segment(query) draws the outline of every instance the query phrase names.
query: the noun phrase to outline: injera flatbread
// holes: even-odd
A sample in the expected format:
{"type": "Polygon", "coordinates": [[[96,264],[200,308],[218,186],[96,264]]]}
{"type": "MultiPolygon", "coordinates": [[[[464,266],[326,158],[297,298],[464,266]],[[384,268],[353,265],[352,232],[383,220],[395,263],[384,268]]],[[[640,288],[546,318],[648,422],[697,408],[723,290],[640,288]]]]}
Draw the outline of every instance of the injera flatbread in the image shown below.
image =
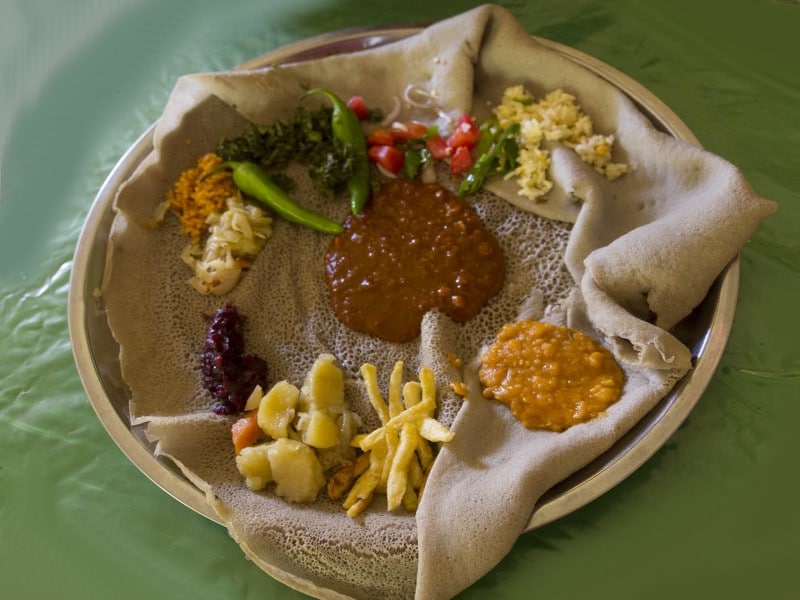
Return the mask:
{"type": "MultiPolygon", "coordinates": [[[[775,204],[756,197],[737,170],[721,158],[656,131],[626,96],[588,71],[532,40],[508,11],[488,4],[434,25],[409,39],[358,53],[254,71],[188,75],[178,80],[154,134],[154,149],[119,191],[110,245],[109,274],[103,293],[112,332],[120,344],[122,373],[131,391],[131,422],[146,425],[160,455],[172,458],[207,496],[247,555],[275,578],[318,597],[449,598],[474,582],[501,560],[526,525],[535,502],[544,491],[606,450],[659,401],[691,366],[690,351],[667,331],[703,299],[712,283],[775,204]],[[524,84],[537,97],[558,87],[574,94],[599,131],[616,135],[615,161],[636,165],[630,173],[610,183],[560,147],[553,148],[551,173],[556,185],[547,202],[523,208],[512,184],[498,184],[472,201],[479,214],[498,237],[509,259],[503,292],[474,320],[459,326],[436,312],[426,315],[419,341],[392,345],[351,332],[337,322],[327,303],[322,261],[327,237],[276,219],[272,239],[235,290],[223,298],[201,296],[185,283],[191,273],[178,257],[185,243],[174,218],[154,229],[148,223],[174,179],[222,137],[238,134],[248,121],[259,123],[292,116],[304,86],[330,88],[342,97],[363,94],[371,106],[390,107],[408,84],[437,92],[440,107],[454,118],[465,112],[484,117],[508,85],[524,84]],[[386,513],[379,502],[360,518],[350,519],[332,502],[292,505],[267,492],[251,493],[236,470],[229,435],[231,419],[210,413],[211,400],[201,390],[198,359],[208,315],[231,299],[245,316],[247,348],[268,360],[270,382],[286,379],[299,385],[318,353],[332,352],[346,371],[347,400],[370,428],[377,425],[357,374],[362,362],[376,363],[384,390],[393,361],[404,359],[409,380],[426,364],[436,373],[443,421],[451,425],[456,438],[441,449],[416,516],[386,513]],[[542,318],[582,329],[613,349],[628,376],[622,399],[602,417],[560,433],[525,430],[500,404],[482,399],[476,374],[478,355],[500,326],[523,316],[542,318]],[[470,392],[465,402],[448,390],[447,382],[463,376],[470,392]],[[456,373],[445,358],[451,352],[468,362],[464,373],[456,373]]],[[[348,203],[322,198],[302,179],[296,196],[312,209],[342,220],[348,203]]],[[[431,119],[431,114],[407,107],[398,119],[431,119]]]]}

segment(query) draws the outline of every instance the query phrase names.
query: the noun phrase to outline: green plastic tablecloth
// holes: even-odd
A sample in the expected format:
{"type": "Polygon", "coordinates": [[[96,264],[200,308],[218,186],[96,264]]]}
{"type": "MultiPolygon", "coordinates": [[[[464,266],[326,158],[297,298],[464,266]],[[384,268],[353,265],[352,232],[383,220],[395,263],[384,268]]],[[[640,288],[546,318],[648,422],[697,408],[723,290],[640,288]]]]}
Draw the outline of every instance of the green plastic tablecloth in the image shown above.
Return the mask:
{"type": "MultiPolygon", "coordinates": [[[[249,563],[223,528],[178,503],[141,474],[114,444],[91,408],[74,365],[67,326],[67,301],[72,255],[84,219],[103,180],[128,147],[156,119],[177,76],[188,72],[227,68],[293,41],[346,27],[437,20],[477,5],[466,1],[284,0],[198,1],[117,0],[0,0],[0,513],[0,595],[6,598],[240,599],[301,597],[249,563]]],[[[738,165],[758,193],[779,203],[778,213],[766,221],[742,250],[740,296],[731,338],[716,375],[691,416],[660,451],[620,485],[578,511],[521,537],[506,559],[462,596],[466,598],[752,598],[800,598],[796,571],[800,550],[800,500],[797,459],[800,455],[800,355],[796,317],[800,281],[800,2],[775,0],[579,1],[502,1],[532,33],[575,47],[617,68],[656,94],[684,120],[705,147],[738,165]]]]}

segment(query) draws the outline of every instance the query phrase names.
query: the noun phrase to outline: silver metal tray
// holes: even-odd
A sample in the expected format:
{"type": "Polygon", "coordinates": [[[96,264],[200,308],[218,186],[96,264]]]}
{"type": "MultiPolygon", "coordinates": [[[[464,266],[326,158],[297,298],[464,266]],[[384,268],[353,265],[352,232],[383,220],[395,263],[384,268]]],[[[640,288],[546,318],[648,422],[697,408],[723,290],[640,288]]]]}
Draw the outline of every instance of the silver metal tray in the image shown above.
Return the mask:
{"type": "MultiPolygon", "coordinates": [[[[203,493],[186,479],[170,461],[153,457],[153,444],[147,441],[141,428],[131,426],[128,411],[129,391],[122,378],[118,358],[119,348],[110,331],[104,310],[96,292],[101,289],[105,267],[108,236],[114,215],[112,204],[117,189],[152,149],[152,125],[122,157],[99,190],[85,222],[76,247],[70,284],[68,318],[75,361],[89,400],[101,422],[120,449],[147,477],[183,504],[214,521],[220,520],[206,502],[203,493]]],[[[526,532],[553,521],[587,504],[612,488],[637,469],[670,438],[698,402],[716,369],[726,344],[735,312],[739,283],[739,261],[738,256],[720,275],[704,301],[674,332],[693,352],[695,366],[661,402],[607,452],[547,492],[536,505],[526,532]]],[[[338,31],[291,44],[244,63],[240,68],[247,69],[317,58],[332,54],[354,52],[399,40],[421,30],[421,23],[398,26],[338,31]]],[[[605,63],[572,48],[536,37],[540,42],[592,71],[627,94],[651,120],[657,128],[677,138],[699,144],[692,132],[665,104],[635,81],[605,63]]]]}

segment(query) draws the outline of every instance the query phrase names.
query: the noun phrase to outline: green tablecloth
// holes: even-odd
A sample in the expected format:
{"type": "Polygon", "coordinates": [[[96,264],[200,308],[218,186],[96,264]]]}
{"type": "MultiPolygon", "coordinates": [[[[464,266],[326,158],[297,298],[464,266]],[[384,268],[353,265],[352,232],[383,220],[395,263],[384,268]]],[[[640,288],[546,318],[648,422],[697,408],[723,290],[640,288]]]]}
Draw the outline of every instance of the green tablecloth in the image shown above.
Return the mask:
{"type": "MultiPolygon", "coordinates": [[[[300,597],[250,564],[223,529],[172,499],[137,470],[114,444],[90,407],[73,362],[67,327],[67,300],[72,254],[83,220],[102,181],[126,149],[156,119],[177,76],[187,72],[226,68],[293,41],[344,27],[441,19],[478,4],[462,1],[245,0],[237,2],[129,0],[97,1],[0,0],[0,341],[0,594],[7,598],[131,599],[300,597]]],[[[520,538],[506,559],[462,597],[540,598],[800,597],[795,570],[800,551],[800,498],[796,457],[800,455],[800,354],[795,312],[800,286],[800,2],[774,0],[578,1],[502,1],[532,33],[575,47],[618,68],[656,94],[684,120],[705,147],[738,165],[759,194],[779,202],[779,213],[767,220],[742,250],[740,301],[730,340],[717,373],[695,410],[666,446],[623,483],[579,511],[520,538]]]]}

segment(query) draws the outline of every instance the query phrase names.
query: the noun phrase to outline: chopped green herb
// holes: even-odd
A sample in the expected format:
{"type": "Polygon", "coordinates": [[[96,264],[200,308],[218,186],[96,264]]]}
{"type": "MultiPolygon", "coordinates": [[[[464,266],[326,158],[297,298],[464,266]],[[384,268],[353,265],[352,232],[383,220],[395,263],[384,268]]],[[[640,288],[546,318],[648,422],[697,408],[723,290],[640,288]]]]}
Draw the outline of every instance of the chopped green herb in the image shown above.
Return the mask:
{"type": "Polygon", "coordinates": [[[320,189],[327,193],[331,193],[346,185],[354,170],[353,152],[350,148],[338,141],[331,144],[327,152],[320,154],[309,168],[309,176],[320,189]]]}
{"type": "MultiPolygon", "coordinates": [[[[221,140],[217,145],[216,153],[226,161],[253,162],[270,172],[270,177],[274,177],[292,161],[307,165],[310,178],[324,193],[332,193],[344,185],[352,172],[352,158],[349,152],[334,136],[331,124],[332,109],[325,107],[313,110],[300,105],[289,122],[277,120],[267,125],[250,125],[238,136],[221,140]]],[[[281,178],[281,187],[286,188],[287,174],[281,178]]]]}

